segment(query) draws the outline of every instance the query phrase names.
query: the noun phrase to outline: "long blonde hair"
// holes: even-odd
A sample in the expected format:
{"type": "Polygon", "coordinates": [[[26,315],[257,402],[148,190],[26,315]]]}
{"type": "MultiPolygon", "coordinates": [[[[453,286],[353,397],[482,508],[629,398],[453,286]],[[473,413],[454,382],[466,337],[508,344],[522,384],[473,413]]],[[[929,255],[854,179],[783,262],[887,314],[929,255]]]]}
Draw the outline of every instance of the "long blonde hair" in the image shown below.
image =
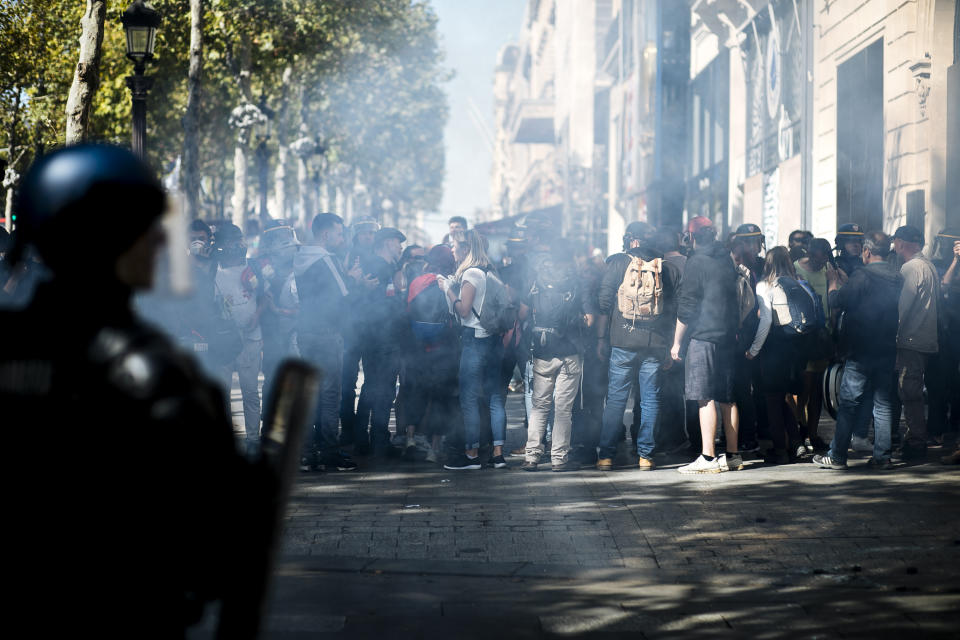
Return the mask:
{"type": "Polygon", "coordinates": [[[481,268],[489,267],[491,263],[486,250],[486,241],[476,230],[470,229],[469,230],[456,232],[453,237],[454,241],[458,244],[465,244],[468,248],[468,254],[458,266],[455,277],[459,280],[467,269],[476,267],[481,268]]]}

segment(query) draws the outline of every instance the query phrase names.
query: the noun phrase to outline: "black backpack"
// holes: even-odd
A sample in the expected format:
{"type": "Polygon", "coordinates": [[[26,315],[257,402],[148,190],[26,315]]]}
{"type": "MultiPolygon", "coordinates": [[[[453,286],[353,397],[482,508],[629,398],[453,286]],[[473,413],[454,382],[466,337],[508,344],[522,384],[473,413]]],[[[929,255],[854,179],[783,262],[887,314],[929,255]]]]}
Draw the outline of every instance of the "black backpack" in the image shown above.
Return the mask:
{"type": "Polygon", "coordinates": [[[775,321],[788,336],[805,335],[812,334],[826,327],[822,303],[819,296],[806,281],[784,276],[777,279],[776,286],[782,290],[785,296],[785,304],[777,306],[777,298],[775,294],[774,312],[776,312],[775,321]]]}
{"type": "Polygon", "coordinates": [[[530,291],[531,313],[530,334],[534,345],[546,346],[554,337],[573,339],[579,337],[581,318],[577,287],[577,274],[572,264],[556,261],[552,258],[546,258],[537,265],[533,284],[530,291]]]}
{"type": "Polygon", "coordinates": [[[412,330],[415,338],[420,342],[426,344],[435,344],[441,340],[447,330],[452,327],[451,316],[449,312],[446,297],[438,285],[435,274],[426,274],[415,279],[410,285],[408,295],[408,311],[412,330]]]}

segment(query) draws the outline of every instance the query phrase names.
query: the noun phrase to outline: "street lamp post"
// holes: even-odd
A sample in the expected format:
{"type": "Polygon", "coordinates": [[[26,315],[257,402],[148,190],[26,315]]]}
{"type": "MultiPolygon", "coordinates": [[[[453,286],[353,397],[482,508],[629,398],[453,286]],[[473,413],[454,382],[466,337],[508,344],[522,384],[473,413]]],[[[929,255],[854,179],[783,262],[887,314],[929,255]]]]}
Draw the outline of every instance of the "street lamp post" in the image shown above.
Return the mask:
{"type": "Polygon", "coordinates": [[[134,75],[126,77],[126,82],[132,93],[132,151],[142,159],[145,152],[146,126],[146,98],[154,80],[144,75],[145,65],[153,56],[157,29],[161,21],[160,14],[148,3],[143,0],[134,0],[121,16],[126,36],[127,57],[135,63],[134,75]]]}

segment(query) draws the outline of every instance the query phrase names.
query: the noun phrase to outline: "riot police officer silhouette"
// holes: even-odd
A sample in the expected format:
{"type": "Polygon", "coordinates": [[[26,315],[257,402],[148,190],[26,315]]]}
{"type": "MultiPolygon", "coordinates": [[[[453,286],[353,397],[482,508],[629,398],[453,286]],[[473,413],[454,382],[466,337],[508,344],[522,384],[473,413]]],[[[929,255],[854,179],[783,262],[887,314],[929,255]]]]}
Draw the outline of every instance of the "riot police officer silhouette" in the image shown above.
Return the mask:
{"type": "Polygon", "coordinates": [[[160,220],[165,205],[164,194],[148,167],[123,148],[83,144],[58,150],[37,160],[25,178],[18,197],[19,231],[13,259],[34,248],[52,274],[23,311],[0,313],[0,401],[7,444],[4,472],[13,512],[7,512],[9,583],[16,587],[12,619],[29,624],[33,635],[58,636],[87,632],[96,637],[183,637],[186,626],[198,620],[204,603],[222,596],[236,577],[241,556],[259,543],[243,536],[260,513],[270,481],[262,470],[237,454],[225,400],[215,384],[203,376],[194,362],[130,311],[133,291],[151,286],[154,257],[164,241],[160,220]]]}

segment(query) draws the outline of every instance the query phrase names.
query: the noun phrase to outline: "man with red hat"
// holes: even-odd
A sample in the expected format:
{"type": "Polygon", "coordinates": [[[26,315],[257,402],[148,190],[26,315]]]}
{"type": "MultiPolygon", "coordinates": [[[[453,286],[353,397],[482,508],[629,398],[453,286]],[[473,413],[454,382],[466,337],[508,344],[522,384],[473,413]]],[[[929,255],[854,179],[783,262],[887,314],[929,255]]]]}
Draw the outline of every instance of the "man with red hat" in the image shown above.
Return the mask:
{"type": "Polygon", "coordinates": [[[687,474],[710,473],[742,469],[742,459],[737,450],[739,418],[734,398],[734,374],[736,358],[736,336],[739,318],[735,267],[728,249],[716,239],[717,232],[709,218],[699,216],[690,220],[687,227],[695,251],[686,263],[679,294],[676,329],[671,355],[675,361],[681,361],[681,346],[686,336],[690,339],[685,358],[685,391],[687,399],[698,402],[702,441],[702,453],[691,463],[680,468],[679,472],[687,474]],[[726,452],[717,456],[714,447],[717,425],[717,404],[720,409],[726,437],[726,452]]]}

